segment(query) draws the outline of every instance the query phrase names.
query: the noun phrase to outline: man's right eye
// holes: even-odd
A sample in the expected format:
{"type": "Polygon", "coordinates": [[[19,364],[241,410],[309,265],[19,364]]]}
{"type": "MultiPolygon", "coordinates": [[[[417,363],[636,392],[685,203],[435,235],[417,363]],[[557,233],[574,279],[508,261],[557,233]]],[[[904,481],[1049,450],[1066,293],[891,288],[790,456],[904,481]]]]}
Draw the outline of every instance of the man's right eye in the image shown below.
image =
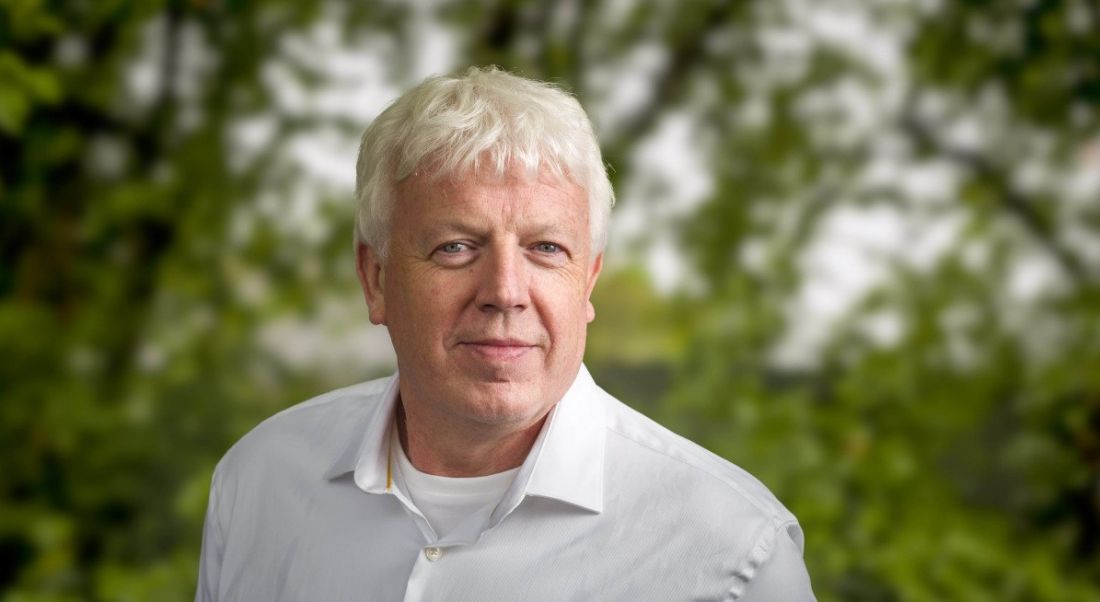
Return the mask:
{"type": "Polygon", "coordinates": [[[457,242],[451,242],[443,245],[438,248],[439,251],[446,254],[456,254],[469,249],[467,243],[457,242]]]}

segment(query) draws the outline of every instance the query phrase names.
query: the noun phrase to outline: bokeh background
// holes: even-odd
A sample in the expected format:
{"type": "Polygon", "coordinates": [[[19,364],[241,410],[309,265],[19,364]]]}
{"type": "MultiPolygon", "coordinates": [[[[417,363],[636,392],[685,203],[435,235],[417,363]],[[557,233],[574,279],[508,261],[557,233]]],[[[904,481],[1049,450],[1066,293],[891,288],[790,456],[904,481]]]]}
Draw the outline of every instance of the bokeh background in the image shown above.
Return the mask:
{"type": "Polygon", "coordinates": [[[212,466],[231,443],[266,416],[318,393],[387,373],[394,363],[385,330],[369,326],[353,272],[351,195],[357,137],[387,102],[425,76],[485,63],[559,83],[577,95],[593,116],[618,193],[608,265],[597,291],[587,361],[600,383],[630,404],[758,475],[800,517],[807,535],[806,559],[820,600],[1100,600],[1100,9],[1092,0],[1008,1],[889,0],[649,1],[610,0],[266,1],[3,0],[0,11],[0,600],[188,600],[193,594],[202,519],[212,466]]]}

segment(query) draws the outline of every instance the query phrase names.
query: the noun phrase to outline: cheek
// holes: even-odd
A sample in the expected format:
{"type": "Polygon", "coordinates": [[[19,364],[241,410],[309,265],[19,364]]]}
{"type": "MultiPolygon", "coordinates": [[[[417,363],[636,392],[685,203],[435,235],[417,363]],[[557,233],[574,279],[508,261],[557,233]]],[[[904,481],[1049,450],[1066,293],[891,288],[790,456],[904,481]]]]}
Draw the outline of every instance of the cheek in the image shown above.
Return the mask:
{"type": "Polygon", "coordinates": [[[585,328],[590,320],[591,305],[588,301],[585,288],[581,285],[581,281],[571,278],[567,280],[557,279],[552,287],[547,287],[545,299],[552,309],[552,319],[561,335],[572,338],[583,337],[585,328]]]}
{"type": "Polygon", "coordinates": [[[408,315],[413,327],[423,332],[446,333],[453,329],[467,306],[470,298],[468,281],[462,278],[443,278],[431,278],[421,282],[407,298],[408,315]]]}

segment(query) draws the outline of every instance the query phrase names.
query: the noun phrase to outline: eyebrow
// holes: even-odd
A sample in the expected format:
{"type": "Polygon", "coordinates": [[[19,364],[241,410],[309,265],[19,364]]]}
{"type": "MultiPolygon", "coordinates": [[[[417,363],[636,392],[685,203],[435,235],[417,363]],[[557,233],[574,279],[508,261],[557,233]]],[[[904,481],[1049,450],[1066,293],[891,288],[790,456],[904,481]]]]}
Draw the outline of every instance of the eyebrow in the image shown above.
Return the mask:
{"type": "MultiPolygon", "coordinates": [[[[490,230],[459,220],[451,220],[428,227],[424,234],[424,239],[433,240],[447,238],[452,235],[464,235],[481,239],[488,238],[490,230]]],[[[524,231],[534,233],[535,237],[546,237],[557,238],[566,236],[569,231],[558,222],[550,221],[536,224],[524,231]]]]}
{"type": "Polygon", "coordinates": [[[487,235],[487,231],[470,224],[454,220],[430,226],[425,230],[423,238],[433,240],[447,238],[455,234],[462,235],[472,236],[476,238],[483,238],[487,235]]]}

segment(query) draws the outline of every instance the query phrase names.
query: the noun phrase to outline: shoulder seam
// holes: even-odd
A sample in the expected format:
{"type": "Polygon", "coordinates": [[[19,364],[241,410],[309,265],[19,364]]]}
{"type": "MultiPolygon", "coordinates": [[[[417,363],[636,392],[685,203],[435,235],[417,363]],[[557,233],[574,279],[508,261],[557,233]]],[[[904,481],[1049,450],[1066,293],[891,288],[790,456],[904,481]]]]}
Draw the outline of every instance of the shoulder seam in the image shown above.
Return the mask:
{"type": "Polygon", "coordinates": [[[752,539],[753,544],[735,566],[733,575],[734,584],[728,591],[734,600],[740,599],[748,585],[753,581],[762,565],[774,554],[775,543],[784,524],[773,524],[770,530],[765,525],[760,528],[752,539]]]}

